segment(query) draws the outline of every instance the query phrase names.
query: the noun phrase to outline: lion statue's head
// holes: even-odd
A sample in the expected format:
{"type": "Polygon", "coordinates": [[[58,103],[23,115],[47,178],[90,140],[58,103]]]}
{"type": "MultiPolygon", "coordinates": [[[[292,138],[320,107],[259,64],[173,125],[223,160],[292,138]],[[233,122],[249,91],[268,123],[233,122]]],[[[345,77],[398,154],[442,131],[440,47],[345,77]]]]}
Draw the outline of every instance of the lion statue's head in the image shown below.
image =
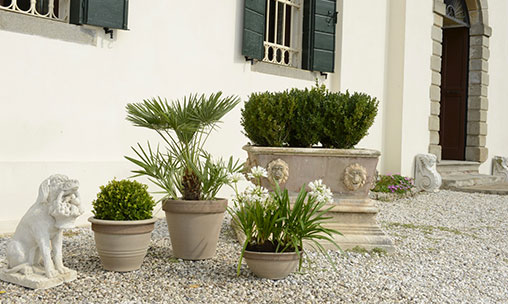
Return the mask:
{"type": "Polygon", "coordinates": [[[288,180],[289,176],[289,168],[287,163],[283,160],[279,158],[280,159],[273,160],[268,164],[267,169],[268,175],[268,179],[273,183],[277,182],[279,185],[283,184],[288,180]]]}
{"type": "Polygon", "coordinates": [[[76,179],[71,179],[64,175],[59,174],[52,175],[42,182],[39,189],[39,194],[36,203],[41,204],[47,204],[49,213],[55,220],[55,226],[58,228],[70,228],[74,226],[75,219],[84,213],[80,201],[79,190],[79,183],[76,179]]]}
{"type": "Polygon", "coordinates": [[[345,169],[344,174],[344,184],[346,188],[352,191],[356,190],[360,188],[365,185],[367,178],[367,173],[366,168],[357,163],[350,165],[345,169]]]}

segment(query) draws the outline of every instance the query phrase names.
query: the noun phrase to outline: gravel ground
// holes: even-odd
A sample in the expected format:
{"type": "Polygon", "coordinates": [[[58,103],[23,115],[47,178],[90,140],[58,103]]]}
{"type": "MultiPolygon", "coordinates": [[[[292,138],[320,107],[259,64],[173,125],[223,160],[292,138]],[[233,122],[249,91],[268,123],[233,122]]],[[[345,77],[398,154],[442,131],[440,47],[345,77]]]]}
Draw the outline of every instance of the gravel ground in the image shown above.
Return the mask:
{"type": "MultiPolygon", "coordinates": [[[[152,243],[141,270],[128,273],[115,273],[102,270],[94,245],[93,236],[89,229],[74,229],[67,232],[64,244],[64,261],[67,266],[78,271],[78,280],[51,289],[34,291],[0,281],[0,303],[222,303],[472,303],[508,303],[508,196],[502,196],[441,191],[435,194],[424,194],[391,202],[377,202],[380,212],[377,218],[384,230],[394,241],[396,252],[389,255],[373,253],[346,252],[343,256],[331,251],[332,258],[337,261],[337,270],[333,270],[322,255],[311,253],[313,261],[303,273],[296,273],[283,280],[276,281],[255,278],[244,264],[240,276],[236,277],[236,262],[240,249],[226,220],[222,230],[216,257],[207,261],[183,261],[172,258],[170,241],[164,221],[159,221],[152,236],[152,243]]],[[[7,265],[3,251],[0,257],[0,267],[7,265]]],[[[4,248],[7,239],[0,237],[0,248],[4,248]]]]}

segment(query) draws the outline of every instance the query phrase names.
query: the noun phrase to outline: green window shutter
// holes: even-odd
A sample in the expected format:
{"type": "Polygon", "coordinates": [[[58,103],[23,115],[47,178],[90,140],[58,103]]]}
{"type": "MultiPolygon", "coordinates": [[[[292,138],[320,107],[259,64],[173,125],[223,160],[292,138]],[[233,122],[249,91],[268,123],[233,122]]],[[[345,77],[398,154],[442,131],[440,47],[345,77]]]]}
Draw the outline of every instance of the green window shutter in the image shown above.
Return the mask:
{"type": "Polygon", "coordinates": [[[118,29],[127,29],[128,13],[128,0],[71,0],[70,15],[70,23],[77,24],[84,24],[102,27],[118,29]]]}
{"type": "Polygon", "coordinates": [[[303,39],[302,52],[302,68],[313,71],[330,72],[334,71],[335,44],[336,4],[336,0],[305,0],[304,5],[303,39]]]}
{"type": "Polygon", "coordinates": [[[264,44],[263,46],[265,28],[266,0],[245,0],[244,13],[243,43],[242,48],[242,54],[249,58],[262,60],[264,56],[264,44]]]}

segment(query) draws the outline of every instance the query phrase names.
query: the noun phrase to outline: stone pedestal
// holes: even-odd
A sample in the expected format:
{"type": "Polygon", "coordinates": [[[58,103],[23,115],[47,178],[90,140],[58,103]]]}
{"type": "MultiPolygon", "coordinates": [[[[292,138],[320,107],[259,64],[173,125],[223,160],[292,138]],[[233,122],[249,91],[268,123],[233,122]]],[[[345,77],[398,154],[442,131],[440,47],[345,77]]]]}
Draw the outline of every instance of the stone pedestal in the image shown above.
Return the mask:
{"type": "MultiPolygon", "coordinates": [[[[369,192],[375,182],[376,168],[380,152],[374,150],[360,149],[291,148],[244,146],[243,148],[248,154],[247,167],[260,166],[268,169],[268,176],[283,182],[280,188],[287,189],[293,196],[298,193],[302,185],[319,179],[331,189],[334,197],[334,203],[327,206],[332,208],[329,213],[332,218],[327,226],[341,232],[344,236],[336,236],[335,240],[342,249],[348,249],[358,246],[370,250],[377,247],[389,252],[394,250],[392,242],[382,231],[376,221],[376,215],[378,211],[369,197],[369,192]]],[[[333,250],[333,245],[323,241],[322,245],[333,250]]],[[[264,180],[262,185],[270,189],[270,184],[269,180],[264,180]]]]}
{"type": "Polygon", "coordinates": [[[34,289],[45,289],[54,287],[62,284],[65,282],[69,282],[75,280],[77,277],[77,271],[69,269],[69,272],[63,274],[59,274],[52,278],[46,277],[43,267],[33,267],[33,274],[11,273],[7,272],[7,269],[0,269],[0,280],[19,285],[27,288],[34,289]]]}

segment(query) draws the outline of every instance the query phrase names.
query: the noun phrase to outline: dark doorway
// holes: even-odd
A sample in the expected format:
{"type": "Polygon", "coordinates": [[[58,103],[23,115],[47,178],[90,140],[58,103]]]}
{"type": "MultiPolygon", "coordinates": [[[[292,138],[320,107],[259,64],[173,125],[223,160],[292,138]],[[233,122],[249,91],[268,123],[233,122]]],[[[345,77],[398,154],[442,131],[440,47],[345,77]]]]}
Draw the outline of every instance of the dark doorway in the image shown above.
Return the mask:
{"type": "Polygon", "coordinates": [[[442,148],[442,159],[449,160],[465,160],[466,126],[468,79],[469,36],[469,28],[465,27],[443,28],[441,83],[440,134],[440,144],[442,148]]]}

